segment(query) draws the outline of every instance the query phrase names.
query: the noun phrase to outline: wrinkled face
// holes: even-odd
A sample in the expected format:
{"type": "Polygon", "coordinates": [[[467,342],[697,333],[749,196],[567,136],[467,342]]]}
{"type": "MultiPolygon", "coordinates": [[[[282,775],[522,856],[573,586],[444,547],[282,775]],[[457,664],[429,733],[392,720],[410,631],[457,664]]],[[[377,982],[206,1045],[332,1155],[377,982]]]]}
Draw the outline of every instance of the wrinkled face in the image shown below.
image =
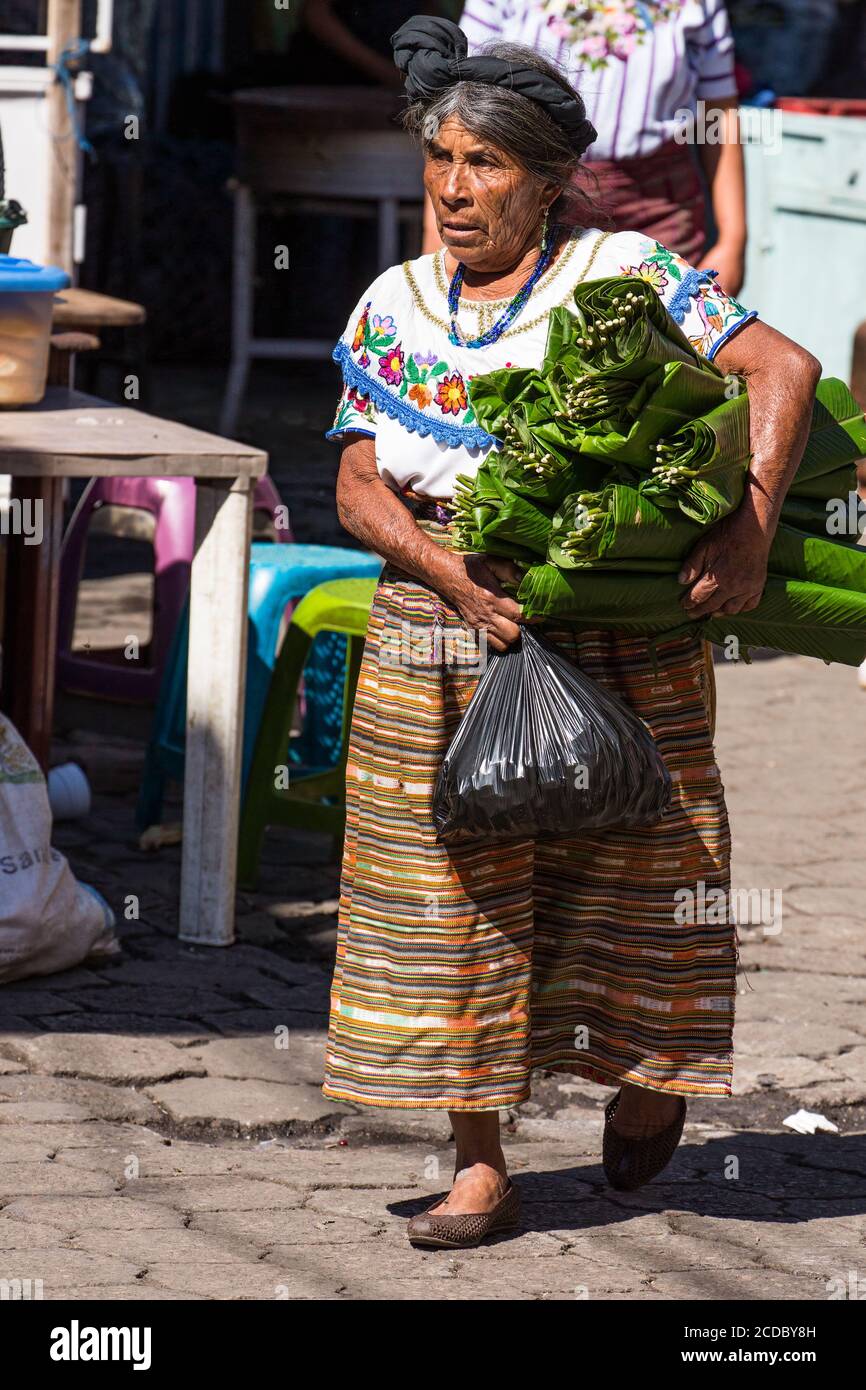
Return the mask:
{"type": "Polygon", "coordinates": [[[474,270],[489,272],[511,268],[538,241],[546,208],[553,202],[559,190],[553,185],[540,186],[537,180],[499,149],[470,133],[455,116],[445,120],[426,148],[424,184],[434,207],[440,238],[455,258],[474,270]]]}

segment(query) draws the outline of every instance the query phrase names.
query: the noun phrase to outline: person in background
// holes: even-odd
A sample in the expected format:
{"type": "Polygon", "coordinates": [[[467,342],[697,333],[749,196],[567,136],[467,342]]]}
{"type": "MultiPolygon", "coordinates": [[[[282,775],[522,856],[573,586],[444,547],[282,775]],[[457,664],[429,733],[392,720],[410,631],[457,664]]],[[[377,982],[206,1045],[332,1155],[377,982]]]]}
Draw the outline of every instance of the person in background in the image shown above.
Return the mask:
{"type": "MultiPolygon", "coordinates": [[[[716,270],[719,288],[736,296],[743,282],[746,238],[745,179],[738,129],[733,40],[723,0],[664,0],[646,3],[570,4],[565,0],[467,0],[460,23],[474,54],[492,40],[526,44],[558,64],[581,93],[599,137],[586,163],[598,181],[592,198],[607,211],[614,230],[638,230],[673,250],[699,268],[716,270]],[[707,249],[706,188],[716,229],[713,244],[707,249]],[[688,142],[676,140],[688,117],[696,118],[688,142]],[[703,127],[699,111],[718,113],[703,127]]],[[[434,250],[439,243],[429,205],[425,222],[425,251],[434,250]]]]}
{"type": "Polygon", "coordinates": [[[412,15],[419,13],[433,15],[440,13],[440,6],[434,3],[419,4],[417,0],[342,0],[302,0],[300,29],[292,45],[291,56],[302,81],[307,84],[350,85],[359,84],[398,87],[402,84],[393,63],[390,41],[392,33],[412,15]]]}

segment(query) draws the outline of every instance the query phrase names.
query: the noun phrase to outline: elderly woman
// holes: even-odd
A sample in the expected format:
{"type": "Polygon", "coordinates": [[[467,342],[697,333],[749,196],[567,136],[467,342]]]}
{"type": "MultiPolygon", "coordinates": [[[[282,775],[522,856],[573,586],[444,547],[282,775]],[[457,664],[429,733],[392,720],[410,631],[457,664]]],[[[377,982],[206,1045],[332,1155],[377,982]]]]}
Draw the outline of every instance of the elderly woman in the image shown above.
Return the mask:
{"type": "Polygon", "coordinates": [[[347,828],[324,1094],[353,1104],[447,1110],[456,1140],[456,1173],[450,1194],[408,1224],[413,1243],[451,1247],[471,1245],[518,1222],[518,1202],[500,1145],[498,1110],[527,1100],[534,1066],[618,1087],[604,1114],[603,1159],[609,1182],[632,1189],[662,1171],[680,1140],[688,1096],[730,1095],[736,940],[731,923],[681,923],[677,889],[728,885],[729,833],[709,727],[701,641],[687,631],[658,644],[656,666],[645,640],[609,631],[547,630],[571,660],[628,701],[649,726],[673,776],[674,801],[658,826],[566,840],[448,848],[438,842],[430,809],[438,766],[473,694],[478,668],[453,657],[460,635],[485,634],[488,647],[500,652],[520,636],[521,609],[504,587],[513,576],[505,563],[464,555],[449,547],[450,501],[457,474],[472,474],[494,442],[475,423],[468,388],[472,377],[508,366],[539,367],[552,308],[568,304],[578,282],[625,272],[648,280],[701,353],[750,380],[753,458],[743,505],[700,542],[683,569],[684,617],[737,613],[758,604],[779,508],[804,446],[820,364],[662,246],[637,233],[602,233],[587,208],[577,231],[558,228],[577,164],[595,135],[580,98],[556,67],[530,49],[498,44],[468,59],[465,38],[449,21],[415,18],[394,35],[395,58],[406,79],[409,125],[420,134],[443,250],[386,271],[365,291],[336,350],[346,384],[331,435],[344,441],[336,496],[343,525],[387,561],[373,604],[355,705],[347,772],[347,828]]]}

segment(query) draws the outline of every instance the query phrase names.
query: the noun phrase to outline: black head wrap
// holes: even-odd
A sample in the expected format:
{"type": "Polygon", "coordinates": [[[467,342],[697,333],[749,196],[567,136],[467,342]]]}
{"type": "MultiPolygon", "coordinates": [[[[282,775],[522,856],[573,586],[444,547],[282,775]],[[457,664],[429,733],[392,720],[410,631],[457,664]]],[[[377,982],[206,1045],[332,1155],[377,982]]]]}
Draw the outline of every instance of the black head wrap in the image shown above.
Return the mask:
{"type": "Polygon", "coordinates": [[[597,137],[597,131],[587,117],[584,104],[579,95],[533,67],[517,65],[510,61],[491,56],[468,56],[468,41],[462,30],[450,20],[415,15],[392,36],[395,64],[404,75],[407,96],[414,101],[430,101],[443,91],[461,81],[472,81],[505,87],[539,104],[556,123],[566,131],[576,152],[581,156],[597,137]]]}

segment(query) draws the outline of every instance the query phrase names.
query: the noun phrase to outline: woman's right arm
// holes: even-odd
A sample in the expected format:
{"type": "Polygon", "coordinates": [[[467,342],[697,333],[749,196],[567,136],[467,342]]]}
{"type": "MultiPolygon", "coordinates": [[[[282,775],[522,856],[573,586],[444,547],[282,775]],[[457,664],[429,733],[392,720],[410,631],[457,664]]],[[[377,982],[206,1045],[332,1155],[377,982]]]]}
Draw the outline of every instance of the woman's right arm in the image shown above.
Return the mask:
{"type": "Polygon", "coordinates": [[[500,565],[475,555],[465,555],[437,544],[417,525],[410,512],[377,472],[374,439],[358,435],[348,437],[342,451],[336,494],[338,516],[342,525],[368,548],[438,591],[460,614],[473,630],[487,630],[489,643],[496,650],[503,650],[519,638],[520,606],[503,591],[491,566],[504,573],[500,565]]]}

